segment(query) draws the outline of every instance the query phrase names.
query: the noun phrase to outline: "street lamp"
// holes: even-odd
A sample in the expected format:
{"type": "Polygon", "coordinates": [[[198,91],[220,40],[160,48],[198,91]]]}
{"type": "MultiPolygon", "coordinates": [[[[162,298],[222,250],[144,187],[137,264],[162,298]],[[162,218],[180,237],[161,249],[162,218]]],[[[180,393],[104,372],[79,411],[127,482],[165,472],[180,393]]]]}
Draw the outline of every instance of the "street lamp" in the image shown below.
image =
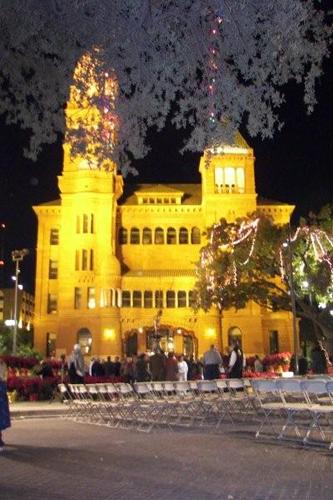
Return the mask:
{"type": "Polygon", "coordinates": [[[20,250],[15,250],[11,252],[12,260],[15,264],[15,281],[14,304],[14,323],[13,334],[12,353],[15,357],[17,349],[17,337],[18,315],[18,289],[19,287],[18,282],[18,278],[20,270],[19,268],[19,264],[25,256],[29,254],[29,249],[22,249],[20,250]]]}

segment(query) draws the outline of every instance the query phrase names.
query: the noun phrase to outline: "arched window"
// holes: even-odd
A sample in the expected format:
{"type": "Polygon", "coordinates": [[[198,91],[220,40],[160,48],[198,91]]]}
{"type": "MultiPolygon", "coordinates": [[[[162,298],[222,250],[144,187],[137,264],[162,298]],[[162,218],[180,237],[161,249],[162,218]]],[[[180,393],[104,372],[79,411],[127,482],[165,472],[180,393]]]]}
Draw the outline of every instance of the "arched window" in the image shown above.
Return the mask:
{"type": "Polygon", "coordinates": [[[144,291],[144,308],[152,308],[153,306],[153,295],[152,291],[144,291]]]}
{"type": "Polygon", "coordinates": [[[176,292],[168,290],[166,294],[166,304],[167,308],[174,308],[175,306],[175,293],[176,292]]]}
{"type": "Polygon", "coordinates": [[[191,231],[191,243],[194,244],[200,244],[201,242],[201,238],[200,229],[197,227],[193,227],[191,231]]]}
{"type": "Polygon", "coordinates": [[[130,357],[131,356],[137,354],[138,350],[138,345],[137,332],[131,332],[128,337],[126,343],[126,356],[130,357]]]}
{"type": "Polygon", "coordinates": [[[161,290],[156,290],[155,293],[155,308],[163,308],[163,291],[161,290]]]}
{"type": "Polygon", "coordinates": [[[145,244],[152,244],[152,233],[151,229],[147,228],[144,228],[143,230],[142,243],[145,244]]]}
{"type": "Polygon", "coordinates": [[[190,307],[194,308],[196,305],[196,291],[192,290],[190,290],[189,293],[189,307],[190,307]]]}
{"type": "Polygon", "coordinates": [[[84,233],[88,233],[88,220],[89,222],[88,216],[87,214],[83,214],[82,231],[84,233]]]}
{"type": "Polygon", "coordinates": [[[125,244],[127,244],[128,240],[128,232],[126,228],[122,227],[119,229],[118,236],[118,241],[120,245],[125,244]]]}
{"type": "Polygon", "coordinates": [[[161,228],[159,227],[155,229],[155,244],[164,244],[164,230],[161,228]]]}
{"type": "Polygon", "coordinates": [[[81,328],[77,333],[77,342],[81,347],[83,353],[85,354],[89,354],[91,353],[92,343],[92,335],[89,329],[85,328],[81,328]]]}
{"type": "Polygon", "coordinates": [[[167,244],[176,244],[177,239],[176,238],[176,230],[173,228],[169,227],[167,230],[167,244]]]}
{"type": "Polygon", "coordinates": [[[123,290],[122,293],[122,307],[130,307],[131,305],[131,296],[130,291],[123,290]]]}
{"type": "Polygon", "coordinates": [[[140,291],[133,291],[133,307],[137,307],[141,308],[142,306],[142,292],[140,291]]]}
{"type": "Polygon", "coordinates": [[[138,228],[131,228],[130,239],[130,243],[133,244],[139,244],[140,242],[140,232],[138,228]]]}
{"type": "Polygon", "coordinates": [[[188,230],[186,228],[182,227],[181,227],[179,231],[179,244],[188,244],[189,240],[188,235],[188,230]]]}
{"type": "Polygon", "coordinates": [[[186,291],[178,291],[177,296],[178,303],[178,307],[186,307],[186,291]]]}
{"type": "Polygon", "coordinates": [[[242,347],[242,333],[240,329],[236,326],[234,326],[230,328],[228,332],[228,340],[229,346],[233,345],[236,341],[240,347],[241,349],[242,347]]]}

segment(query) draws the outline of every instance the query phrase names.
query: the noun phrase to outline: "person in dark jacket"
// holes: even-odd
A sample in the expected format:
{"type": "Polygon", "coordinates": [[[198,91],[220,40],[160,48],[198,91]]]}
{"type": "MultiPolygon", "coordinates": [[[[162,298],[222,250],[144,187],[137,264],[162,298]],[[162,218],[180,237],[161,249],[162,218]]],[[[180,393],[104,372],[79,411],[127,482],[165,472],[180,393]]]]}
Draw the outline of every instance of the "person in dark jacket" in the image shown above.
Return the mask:
{"type": "Polygon", "coordinates": [[[54,376],[52,368],[50,364],[45,360],[44,359],[41,363],[40,367],[37,371],[37,374],[41,376],[43,378],[49,378],[54,376]]]}
{"type": "Polygon", "coordinates": [[[316,374],[326,374],[328,371],[328,357],[326,352],[321,342],[317,341],[314,346],[311,353],[312,357],[312,371],[316,374]]]}
{"type": "Polygon", "coordinates": [[[166,380],[169,381],[174,381],[178,380],[178,363],[176,358],[173,352],[169,352],[166,361],[166,380]]]}
{"type": "Polygon", "coordinates": [[[114,375],[117,377],[121,376],[120,375],[121,369],[121,364],[119,356],[117,356],[115,357],[114,366],[114,375]]]}
{"type": "Polygon", "coordinates": [[[91,372],[92,376],[97,377],[102,377],[105,375],[104,368],[104,367],[99,358],[96,358],[93,363],[91,368],[91,372]]]}
{"type": "Polygon", "coordinates": [[[229,378],[242,378],[243,372],[243,353],[238,343],[239,342],[235,342],[232,347],[231,353],[229,361],[229,378]]]}
{"type": "Polygon", "coordinates": [[[157,351],[149,358],[149,362],[150,370],[153,382],[154,381],[161,381],[165,380],[165,379],[166,358],[162,351],[157,351]]]}
{"type": "Polygon", "coordinates": [[[115,369],[114,364],[111,359],[111,356],[107,356],[107,360],[105,361],[103,365],[104,367],[104,371],[106,376],[111,376],[115,374],[115,369]]]}
{"type": "Polygon", "coordinates": [[[151,379],[150,374],[148,370],[148,364],[147,357],[145,353],[143,353],[139,355],[139,356],[136,363],[136,378],[137,382],[143,382],[148,381],[151,379]]]}

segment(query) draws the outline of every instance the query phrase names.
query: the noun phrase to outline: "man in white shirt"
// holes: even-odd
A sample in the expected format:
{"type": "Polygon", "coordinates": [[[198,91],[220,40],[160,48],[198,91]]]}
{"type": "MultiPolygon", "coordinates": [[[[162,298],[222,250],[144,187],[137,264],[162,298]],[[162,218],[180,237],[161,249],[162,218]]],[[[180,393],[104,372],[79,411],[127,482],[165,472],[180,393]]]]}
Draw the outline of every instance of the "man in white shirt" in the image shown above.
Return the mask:
{"type": "Polygon", "coordinates": [[[222,358],[220,354],[217,350],[214,345],[211,345],[209,350],[205,352],[203,359],[204,363],[204,379],[211,380],[218,379],[220,375],[219,370],[219,366],[222,365],[222,358]]]}

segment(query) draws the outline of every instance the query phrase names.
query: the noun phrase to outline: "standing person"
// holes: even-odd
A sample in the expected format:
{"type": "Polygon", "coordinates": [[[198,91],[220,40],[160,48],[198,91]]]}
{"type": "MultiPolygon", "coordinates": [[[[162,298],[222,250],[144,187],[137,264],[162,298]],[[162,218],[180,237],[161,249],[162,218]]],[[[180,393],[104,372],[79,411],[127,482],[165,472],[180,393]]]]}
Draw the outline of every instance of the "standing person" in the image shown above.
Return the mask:
{"type": "Polygon", "coordinates": [[[104,363],[104,369],[105,375],[109,377],[110,376],[114,375],[114,364],[111,359],[111,356],[107,356],[107,360],[104,363]]]}
{"type": "Polygon", "coordinates": [[[54,376],[53,372],[52,367],[48,361],[46,360],[42,360],[40,364],[40,368],[37,370],[37,374],[41,376],[43,378],[50,378],[54,376]]]}
{"type": "Polygon", "coordinates": [[[243,373],[244,361],[243,353],[237,341],[232,346],[232,348],[229,363],[229,378],[242,378],[243,373]]]}
{"type": "Polygon", "coordinates": [[[91,368],[91,375],[94,377],[103,377],[105,374],[103,365],[101,362],[99,357],[97,357],[94,362],[91,368]]]}
{"type": "Polygon", "coordinates": [[[69,375],[70,383],[75,384],[84,384],[84,371],[85,373],[83,354],[82,356],[81,348],[79,344],[75,344],[72,351],[70,364],[69,371],[69,375]]]}
{"type": "Polygon", "coordinates": [[[119,378],[121,369],[121,364],[119,356],[117,356],[115,357],[114,366],[114,375],[119,378]]]}
{"type": "Polygon", "coordinates": [[[61,354],[60,359],[60,371],[61,383],[64,383],[66,377],[68,373],[68,365],[66,360],[66,356],[65,354],[61,354]]]}
{"type": "Polygon", "coordinates": [[[327,353],[324,347],[323,346],[321,341],[316,341],[316,342],[311,352],[312,358],[312,369],[313,373],[318,374],[326,374],[328,371],[328,366],[329,366],[327,353]]]}
{"type": "Polygon", "coordinates": [[[173,352],[169,352],[168,355],[166,362],[166,380],[169,381],[177,381],[178,379],[178,363],[176,358],[173,352]]]}
{"type": "Polygon", "coordinates": [[[254,366],[254,371],[259,373],[263,372],[263,364],[258,355],[256,353],[255,357],[254,366]]]}
{"type": "Polygon", "coordinates": [[[153,382],[154,381],[161,381],[165,380],[166,358],[164,354],[164,353],[159,350],[154,353],[149,359],[150,372],[151,372],[153,382]]]}
{"type": "Polygon", "coordinates": [[[137,360],[134,361],[133,357],[127,357],[124,362],[122,366],[121,375],[124,379],[124,382],[132,384],[135,380],[135,373],[136,365],[135,367],[136,361],[137,360]]]}
{"type": "Polygon", "coordinates": [[[188,362],[188,379],[190,380],[194,380],[197,378],[198,372],[198,366],[194,358],[194,355],[192,354],[189,359],[188,362]]]}
{"type": "Polygon", "coordinates": [[[137,382],[142,382],[149,381],[151,377],[150,378],[150,374],[148,370],[148,364],[147,357],[145,353],[141,353],[138,357],[136,364],[136,378],[137,382]]]}
{"type": "Polygon", "coordinates": [[[4,450],[5,445],[2,438],[2,431],[10,427],[11,425],[10,419],[9,408],[7,393],[7,366],[4,361],[0,358],[0,452],[4,450]]]}
{"type": "Polygon", "coordinates": [[[183,355],[181,355],[179,356],[178,365],[178,380],[181,381],[187,381],[188,369],[188,365],[186,361],[185,360],[183,355]]]}
{"type": "Polygon", "coordinates": [[[220,354],[217,350],[214,345],[211,345],[209,350],[204,353],[203,361],[204,363],[204,379],[211,380],[218,379],[220,375],[219,366],[222,365],[222,358],[220,354]]]}

